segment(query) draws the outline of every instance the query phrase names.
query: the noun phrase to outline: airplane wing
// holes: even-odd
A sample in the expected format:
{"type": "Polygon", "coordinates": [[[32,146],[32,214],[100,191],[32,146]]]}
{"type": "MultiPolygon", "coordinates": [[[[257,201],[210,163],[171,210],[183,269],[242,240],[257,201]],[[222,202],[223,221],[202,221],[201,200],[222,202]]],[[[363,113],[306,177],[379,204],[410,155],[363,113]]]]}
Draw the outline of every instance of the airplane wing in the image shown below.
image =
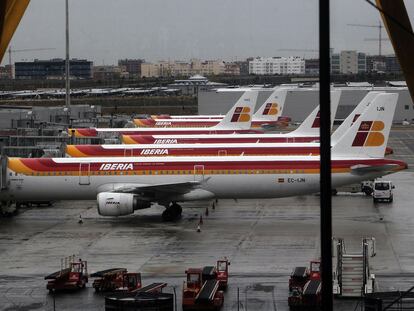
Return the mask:
{"type": "Polygon", "coordinates": [[[118,193],[133,194],[140,196],[142,200],[157,201],[167,198],[185,196],[193,196],[195,195],[201,199],[204,197],[210,198],[213,194],[200,188],[203,183],[207,182],[209,178],[207,178],[202,181],[192,181],[172,183],[152,184],[151,185],[145,184],[121,183],[116,183],[106,184],[99,187],[97,193],[106,192],[118,193]]]}
{"type": "Polygon", "coordinates": [[[200,187],[211,178],[206,178],[202,181],[192,181],[171,183],[151,184],[118,183],[106,184],[99,187],[97,193],[107,192],[118,193],[133,194],[139,196],[141,200],[144,200],[154,202],[158,202],[180,200],[184,198],[186,200],[204,200],[213,198],[215,195],[211,192],[200,187]]]}
{"type": "Polygon", "coordinates": [[[122,193],[128,193],[141,195],[146,193],[169,194],[184,194],[198,187],[202,183],[197,181],[188,181],[190,182],[168,183],[149,185],[125,184],[121,184],[115,187],[111,192],[122,193]]]}

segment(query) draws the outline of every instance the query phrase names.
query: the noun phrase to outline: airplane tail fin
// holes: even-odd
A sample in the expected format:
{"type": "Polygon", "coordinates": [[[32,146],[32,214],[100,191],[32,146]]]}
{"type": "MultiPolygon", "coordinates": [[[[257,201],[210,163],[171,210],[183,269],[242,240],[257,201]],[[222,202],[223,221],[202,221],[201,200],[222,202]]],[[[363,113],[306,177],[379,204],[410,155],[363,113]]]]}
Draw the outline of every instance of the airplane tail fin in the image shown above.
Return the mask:
{"type": "Polygon", "coordinates": [[[264,121],[277,121],[282,114],[287,94],[288,88],[277,88],[265,101],[261,107],[257,111],[253,116],[253,120],[264,121]]]}
{"type": "MultiPolygon", "coordinates": [[[[290,133],[296,135],[294,136],[300,135],[315,136],[319,136],[320,132],[320,119],[319,104],[306,119],[302,123],[295,131],[290,133]]],[[[331,130],[333,125],[333,124],[339,103],[342,91],[338,90],[334,90],[336,91],[331,91],[331,130]]]]}
{"type": "Polygon", "coordinates": [[[366,94],[366,95],[349,115],[335,131],[331,136],[331,144],[335,146],[336,143],[346,132],[359,117],[364,111],[371,103],[376,97],[378,95],[383,93],[376,91],[371,91],[366,94]]]}
{"type": "Polygon", "coordinates": [[[358,119],[346,132],[342,137],[332,148],[332,154],[336,156],[350,155],[354,156],[365,157],[383,158],[384,156],[387,143],[393,119],[398,98],[398,94],[394,93],[384,93],[376,96],[372,102],[365,110],[358,119]]]}
{"type": "Polygon", "coordinates": [[[243,93],[243,94],[236,103],[216,126],[212,127],[211,129],[215,128],[216,129],[250,129],[251,125],[252,116],[256,103],[258,95],[258,91],[249,90],[243,93]]]}

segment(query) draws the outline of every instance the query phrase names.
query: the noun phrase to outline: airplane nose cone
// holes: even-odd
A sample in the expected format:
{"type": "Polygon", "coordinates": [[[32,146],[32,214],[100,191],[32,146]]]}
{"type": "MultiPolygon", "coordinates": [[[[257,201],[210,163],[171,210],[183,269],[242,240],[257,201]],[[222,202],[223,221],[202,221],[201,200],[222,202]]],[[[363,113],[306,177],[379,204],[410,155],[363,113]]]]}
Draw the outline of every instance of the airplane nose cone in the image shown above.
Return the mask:
{"type": "Polygon", "coordinates": [[[137,144],[141,143],[136,137],[136,135],[122,135],[122,142],[125,144],[137,144]]]}
{"type": "Polygon", "coordinates": [[[76,145],[67,145],[66,148],[66,154],[71,157],[84,157],[86,156],[82,151],[81,153],[82,146],[80,145],[74,146],[76,145]]]}
{"type": "Polygon", "coordinates": [[[137,127],[154,127],[156,122],[152,119],[134,119],[134,122],[137,127]]]}

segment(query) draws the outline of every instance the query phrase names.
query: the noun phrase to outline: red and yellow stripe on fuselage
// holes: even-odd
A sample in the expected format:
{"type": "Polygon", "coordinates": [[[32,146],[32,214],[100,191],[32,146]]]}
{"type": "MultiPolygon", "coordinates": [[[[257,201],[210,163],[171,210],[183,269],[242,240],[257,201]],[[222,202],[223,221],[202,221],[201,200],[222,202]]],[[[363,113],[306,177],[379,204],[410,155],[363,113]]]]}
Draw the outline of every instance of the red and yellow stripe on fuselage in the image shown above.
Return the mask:
{"type": "MultiPolygon", "coordinates": [[[[219,124],[221,120],[202,120],[185,120],[165,119],[161,120],[147,119],[134,119],[134,123],[137,127],[150,128],[207,128],[215,126],[219,124]]],[[[251,123],[251,128],[261,128],[266,125],[266,126],[285,127],[289,123],[277,121],[253,120],[251,123]]]]}
{"type": "Polygon", "coordinates": [[[263,131],[259,130],[251,129],[246,130],[234,129],[226,129],[192,128],[164,128],[161,127],[157,128],[88,128],[68,129],[68,135],[80,138],[85,137],[104,137],[118,135],[167,135],[178,135],[185,134],[183,135],[202,134],[232,134],[236,133],[241,134],[263,134],[263,131]]]}
{"type": "Polygon", "coordinates": [[[285,135],[273,136],[269,134],[266,136],[249,137],[242,135],[236,135],[232,137],[217,135],[212,135],[209,137],[201,137],[196,135],[192,136],[176,138],[174,134],[170,136],[166,135],[151,135],[134,135],[122,134],[122,142],[125,144],[180,144],[203,143],[221,144],[234,143],[285,143],[294,142],[298,143],[315,142],[319,141],[319,136],[308,136],[294,137],[285,135]]]}
{"type": "Polygon", "coordinates": [[[299,146],[292,146],[289,144],[283,144],[286,146],[263,146],[263,144],[255,144],[243,146],[228,144],[229,145],[221,144],[216,146],[204,145],[199,146],[177,145],[168,144],[170,145],[137,145],[132,148],[125,148],[125,145],[111,145],[107,147],[100,145],[66,145],[66,154],[72,157],[93,157],[116,156],[120,157],[125,156],[129,157],[138,156],[144,157],[157,156],[237,156],[241,155],[250,156],[257,156],[266,155],[273,156],[302,155],[319,155],[319,146],[311,146],[307,145],[299,146]]]}

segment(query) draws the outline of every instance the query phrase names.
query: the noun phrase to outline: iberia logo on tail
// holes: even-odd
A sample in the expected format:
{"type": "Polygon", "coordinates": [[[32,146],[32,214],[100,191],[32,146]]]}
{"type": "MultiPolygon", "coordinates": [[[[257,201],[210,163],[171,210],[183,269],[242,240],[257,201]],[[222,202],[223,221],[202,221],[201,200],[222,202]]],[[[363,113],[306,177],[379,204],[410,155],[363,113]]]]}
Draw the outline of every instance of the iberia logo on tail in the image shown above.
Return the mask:
{"type": "Polygon", "coordinates": [[[267,103],[264,110],[262,115],[274,115],[278,114],[279,111],[278,107],[279,109],[278,103],[267,103]]]}
{"type": "Polygon", "coordinates": [[[250,120],[250,108],[248,107],[236,107],[230,122],[249,122],[250,120]]]}
{"type": "Polygon", "coordinates": [[[313,122],[312,127],[313,128],[319,128],[320,126],[320,112],[319,110],[313,122]]]}
{"type": "Polygon", "coordinates": [[[360,147],[364,146],[373,147],[377,147],[383,145],[385,138],[382,132],[384,128],[384,123],[381,121],[362,121],[358,129],[358,131],[352,144],[352,146],[360,147]]]}

